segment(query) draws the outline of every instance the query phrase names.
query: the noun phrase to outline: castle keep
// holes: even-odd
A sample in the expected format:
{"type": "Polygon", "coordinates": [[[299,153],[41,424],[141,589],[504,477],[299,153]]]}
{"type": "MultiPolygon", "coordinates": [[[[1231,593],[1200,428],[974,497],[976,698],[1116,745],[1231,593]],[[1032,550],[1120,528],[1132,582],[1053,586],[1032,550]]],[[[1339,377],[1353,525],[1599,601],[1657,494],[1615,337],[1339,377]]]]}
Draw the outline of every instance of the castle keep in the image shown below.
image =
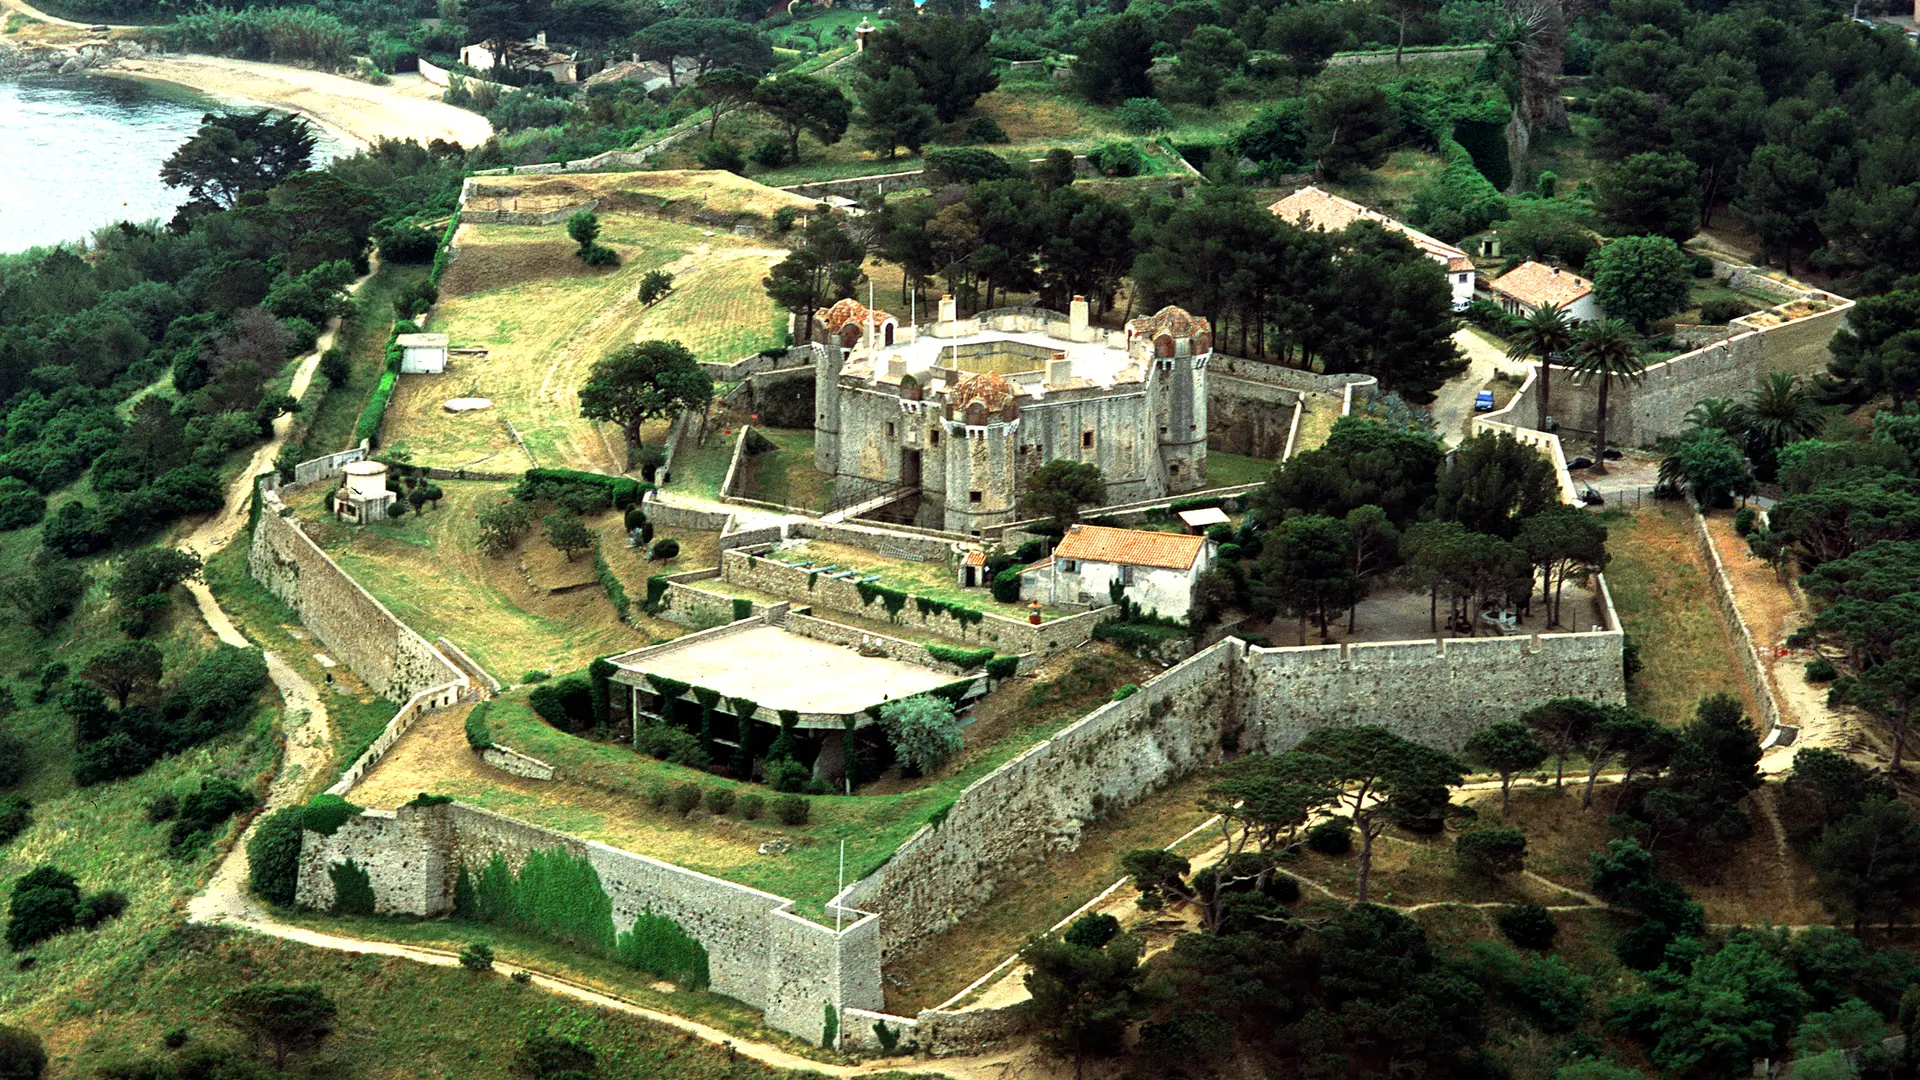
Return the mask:
{"type": "Polygon", "coordinates": [[[891,316],[847,299],[815,317],[816,363],[816,465],[840,487],[920,496],[916,525],[968,533],[1016,519],[1021,488],[1030,472],[1055,459],[1095,464],[1106,481],[1108,502],[1130,502],[1202,488],[1207,448],[1206,372],[1213,346],[1209,321],[1174,307],[1128,322],[1124,331],[1109,332],[1090,325],[1086,300],[1075,297],[1068,315],[1039,308],[997,309],[959,320],[951,297],[940,300],[939,320],[920,335],[891,316]]]}

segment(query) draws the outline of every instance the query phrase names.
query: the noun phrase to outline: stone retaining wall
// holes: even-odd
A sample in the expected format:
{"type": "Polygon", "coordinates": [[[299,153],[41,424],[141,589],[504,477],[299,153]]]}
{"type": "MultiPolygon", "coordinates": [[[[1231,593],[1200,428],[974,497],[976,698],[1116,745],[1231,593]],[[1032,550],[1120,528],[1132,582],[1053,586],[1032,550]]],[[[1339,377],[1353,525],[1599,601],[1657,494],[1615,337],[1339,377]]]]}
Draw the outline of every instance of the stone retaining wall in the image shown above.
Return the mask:
{"type": "Polygon", "coordinates": [[[1626,700],[1620,631],[1583,633],[1272,648],[1250,647],[1247,654],[1246,727],[1242,748],[1277,753],[1294,747],[1312,729],[1378,723],[1411,740],[1456,752],[1473,733],[1490,724],[1511,719],[1551,697],[1571,696],[1618,705],[1626,700]]]}
{"type": "Polygon", "coordinates": [[[1781,710],[1762,653],[1737,605],[1729,578],[1700,509],[1695,504],[1692,509],[1689,532],[1705,560],[1716,606],[1733,642],[1734,650],[1753,700],[1764,722],[1763,737],[1783,722],[1781,710]]]}
{"type": "Polygon", "coordinates": [[[1208,450],[1279,461],[1287,451],[1290,437],[1304,394],[1302,390],[1242,378],[1210,369],[1207,384],[1208,450]]]}
{"type": "Polygon", "coordinates": [[[555,775],[554,766],[513,749],[499,744],[495,744],[480,753],[484,762],[490,766],[513,775],[543,781],[551,781],[555,775]]]}
{"type": "Polygon", "coordinates": [[[841,903],[880,912],[884,948],[890,956],[948,927],[986,901],[1000,885],[1038,873],[1051,854],[1077,849],[1084,825],[1134,803],[1200,765],[1220,758],[1222,737],[1239,727],[1238,677],[1244,644],[1231,638],[1166,671],[1131,696],[1103,706],[972,784],[956,797],[942,822],[925,826],[898,849],[887,863],[837,897],[841,903]]]}
{"type": "Polygon", "coordinates": [[[345,465],[365,459],[368,453],[367,443],[363,440],[361,444],[354,448],[326,455],[296,464],[292,483],[297,486],[342,475],[345,465]]]}
{"type": "MultiPolygon", "coordinates": [[[[1794,299],[1816,299],[1833,305],[1827,310],[1773,326],[1763,324],[1775,309],[1744,316],[1728,325],[1729,336],[1650,367],[1638,382],[1615,381],[1609,392],[1608,437],[1611,445],[1652,446],[1662,438],[1679,433],[1686,425],[1686,415],[1700,399],[1711,397],[1741,398],[1770,373],[1783,372],[1805,376],[1825,371],[1829,359],[1828,342],[1844,326],[1853,301],[1811,290],[1795,294],[1794,299]]],[[[1555,366],[1549,409],[1563,437],[1583,445],[1597,425],[1598,381],[1555,366]]],[[[1511,423],[1532,429],[1538,416],[1537,386],[1525,385],[1500,414],[1511,423]]]]}
{"type": "Polygon", "coordinates": [[[463,675],[459,680],[422,691],[410,698],[397,712],[374,741],[342,774],[339,780],[327,789],[330,794],[343,795],[362,779],[407,732],[420,717],[430,712],[456,704],[467,690],[469,683],[463,675]]]}
{"type": "MultiPolygon", "coordinates": [[[[1043,657],[1084,643],[1097,623],[1117,617],[1118,609],[1110,606],[1085,613],[1053,619],[1036,626],[993,613],[984,613],[980,623],[965,626],[947,612],[922,614],[911,596],[898,615],[899,623],[968,645],[992,647],[1002,653],[1036,653],[1043,657]]],[[[853,580],[788,565],[743,548],[721,553],[721,579],[727,582],[787,599],[794,603],[876,619],[885,617],[885,609],[877,598],[872,606],[864,602],[853,580]]]]}
{"type": "Polygon", "coordinates": [[[952,566],[961,547],[976,547],[975,543],[960,543],[942,536],[928,535],[919,531],[902,531],[890,526],[879,527],[840,522],[808,520],[790,523],[787,534],[792,538],[815,539],[875,551],[888,558],[904,557],[916,561],[952,566]]]}
{"type": "Polygon", "coordinates": [[[642,506],[643,511],[656,528],[674,528],[707,531],[723,531],[733,518],[728,513],[677,506],[659,500],[657,492],[648,492],[642,506]]]}
{"type": "Polygon", "coordinates": [[[524,823],[475,807],[457,804],[362,812],[330,836],[310,831],[303,833],[297,904],[325,911],[335,901],[329,867],[350,859],[368,872],[380,914],[434,916],[450,911],[459,867],[478,868],[498,854],[516,868],[534,851],[561,849],[590,861],[612,903],[615,929],[624,932],[642,912],[667,916],[700,942],[709,955],[712,989],[763,1010],[769,1026],[818,1043],[828,1003],[878,1010],[882,1005],[877,917],[864,912],[840,909],[847,923],[839,930],[796,916],[791,900],[598,843],[524,823]]]}
{"type": "Polygon", "coordinates": [[[283,505],[276,492],[262,484],[262,507],[248,553],[249,574],[296,613],[302,623],[376,693],[393,700],[406,700],[419,692],[451,682],[467,682],[463,673],[342,570],[311,538],[283,505]]]}

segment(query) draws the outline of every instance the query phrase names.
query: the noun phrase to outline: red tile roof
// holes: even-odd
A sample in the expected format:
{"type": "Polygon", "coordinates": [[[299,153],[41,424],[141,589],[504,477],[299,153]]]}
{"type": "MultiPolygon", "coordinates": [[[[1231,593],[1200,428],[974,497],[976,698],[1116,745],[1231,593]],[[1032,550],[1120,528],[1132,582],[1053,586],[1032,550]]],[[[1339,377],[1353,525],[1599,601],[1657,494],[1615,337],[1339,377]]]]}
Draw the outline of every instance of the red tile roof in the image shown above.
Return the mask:
{"type": "Polygon", "coordinates": [[[1445,263],[1449,271],[1469,271],[1473,269],[1472,261],[1463,250],[1430,236],[1375,210],[1312,186],[1302,188],[1270,205],[1269,211],[1292,224],[1304,217],[1309,226],[1329,232],[1338,232],[1355,222],[1363,220],[1375,222],[1385,229],[1403,235],[1431,259],[1445,263]]]}
{"type": "Polygon", "coordinates": [[[1055,559],[1069,559],[1174,569],[1191,569],[1198,560],[1206,540],[1201,536],[1123,529],[1090,525],[1075,525],[1052,552],[1055,559]]]}
{"type": "Polygon", "coordinates": [[[1491,282],[1489,288],[1497,294],[1508,296],[1533,309],[1545,306],[1564,307],[1592,293],[1592,283],[1576,274],[1529,260],[1491,282]]]}

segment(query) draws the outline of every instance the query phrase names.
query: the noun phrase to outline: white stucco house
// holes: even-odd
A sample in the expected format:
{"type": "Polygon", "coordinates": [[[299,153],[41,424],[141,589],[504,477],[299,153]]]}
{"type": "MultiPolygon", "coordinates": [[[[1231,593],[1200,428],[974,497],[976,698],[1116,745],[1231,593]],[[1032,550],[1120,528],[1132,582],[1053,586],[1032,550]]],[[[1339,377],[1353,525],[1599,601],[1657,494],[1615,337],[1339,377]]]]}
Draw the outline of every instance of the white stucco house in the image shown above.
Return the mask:
{"type": "Polygon", "coordinates": [[[1370,221],[1409,240],[1424,255],[1445,269],[1454,310],[1463,310],[1474,297],[1475,268],[1465,251],[1404,224],[1380,212],[1313,186],[1306,186],[1268,206],[1270,212],[1290,223],[1327,232],[1340,232],[1356,221],[1370,221]]]}
{"type": "Polygon", "coordinates": [[[1527,261],[1491,282],[1489,288],[1499,306],[1510,314],[1524,317],[1543,307],[1563,308],[1569,320],[1577,322],[1595,321],[1604,318],[1604,310],[1594,296],[1592,282],[1572,272],[1533,261],[1527,261]]]}
{"type": "Polygon", "coordinates": [[[395,339],[402,352],[400,370],[401,374],[444,373],[447,363],[449,335],[428,333],[401,334],[395,339]]]}
{"type": "Polygon", "coordinates": [[[1192,605],[1196,581],[1210,566],[1214,545],[1203,536],[1123,529],[1083,524],[1071,527],[1051,556],[1021,572],[1021,599],[1050,603],[1109,603],[1111,583],[1120,581],[1124,596],[1144,611],[1170,618],[1185,618],[1192,605]]]}
{"type": "MultiPolygon", "coordinates": [[[[548,47],[546,32],[540,30],[533,39],[522,43],[514,50],[519,66],[528,69],[544,71],[551,75],[556,83],[571,84],[579,81],[577,55],[559,52],[548,47]]],[[[476,43],[462,47],[460,55],[461,62],[476,71],[484,72],[491,71],[500,60],[488,43],[476,43]]]]}

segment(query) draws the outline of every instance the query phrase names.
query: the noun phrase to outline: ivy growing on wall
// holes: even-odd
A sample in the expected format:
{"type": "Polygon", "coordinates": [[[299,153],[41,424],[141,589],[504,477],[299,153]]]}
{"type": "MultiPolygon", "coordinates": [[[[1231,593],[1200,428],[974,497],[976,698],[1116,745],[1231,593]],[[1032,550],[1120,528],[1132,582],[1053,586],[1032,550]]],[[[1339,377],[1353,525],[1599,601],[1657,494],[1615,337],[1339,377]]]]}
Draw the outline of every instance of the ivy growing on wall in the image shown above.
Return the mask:
{"type": "Polygon", "coordinates": [[[334,888],[334,901],[331,911],[337,915],[374,915],[377,907],[369,873],[350,858],[342,863],[329,864],[328,873],[334,888]]]}
{"type": "Polygon", "coordinates": [[[610,710],[611,696],[610,677],[618,669],[609,661],[603,657],[591,661],[588,670],[592,717],[598,737],[604,738],[610,723],[610,710]]]}
{"type": "Polygon", "coordinates": [[[658,612],[662,607],[662,600],[671,583],[662,575],[650,575],[647,580],[647,596],[644,609],[649,613],[658,612]]]}
{"type": "Polygon", "coordinates": [[[993,656],[994,650],[990,648],[979,648],[975,649],[951,647],[928,642],[925,647],[930,655],[936,660],[958,666],[964,671],[977,668],[987,663],[993,656]]]}
{"type": "Polygon", "coordinates": [[[644,912],[626,933],[615,933],[611,901],[590,861],[561,849],[530,852],[517,875],[502,856],[496,853],[476,874],[463,864],[455,884],[455,914],[462,918],[504,926],[560,941],[691,989],[704,988],[710,979],[708,957],[703,947],[669,918],[644,912]]]}
{"type": "Polygon", "coordinates": [[[657,673],[648,672],[645,676],[655,690],[668,700],[678,699],[687,693],[692,684],[672,679],[657,673]]]}
{"type": "Polygon", "coordinates": [[[1014,675],[1017,671],[1019,661],[1017,656],[998,656],[988,661],[985,666],[986,673],[996,679],[1003,679],[1014,675]]]}

